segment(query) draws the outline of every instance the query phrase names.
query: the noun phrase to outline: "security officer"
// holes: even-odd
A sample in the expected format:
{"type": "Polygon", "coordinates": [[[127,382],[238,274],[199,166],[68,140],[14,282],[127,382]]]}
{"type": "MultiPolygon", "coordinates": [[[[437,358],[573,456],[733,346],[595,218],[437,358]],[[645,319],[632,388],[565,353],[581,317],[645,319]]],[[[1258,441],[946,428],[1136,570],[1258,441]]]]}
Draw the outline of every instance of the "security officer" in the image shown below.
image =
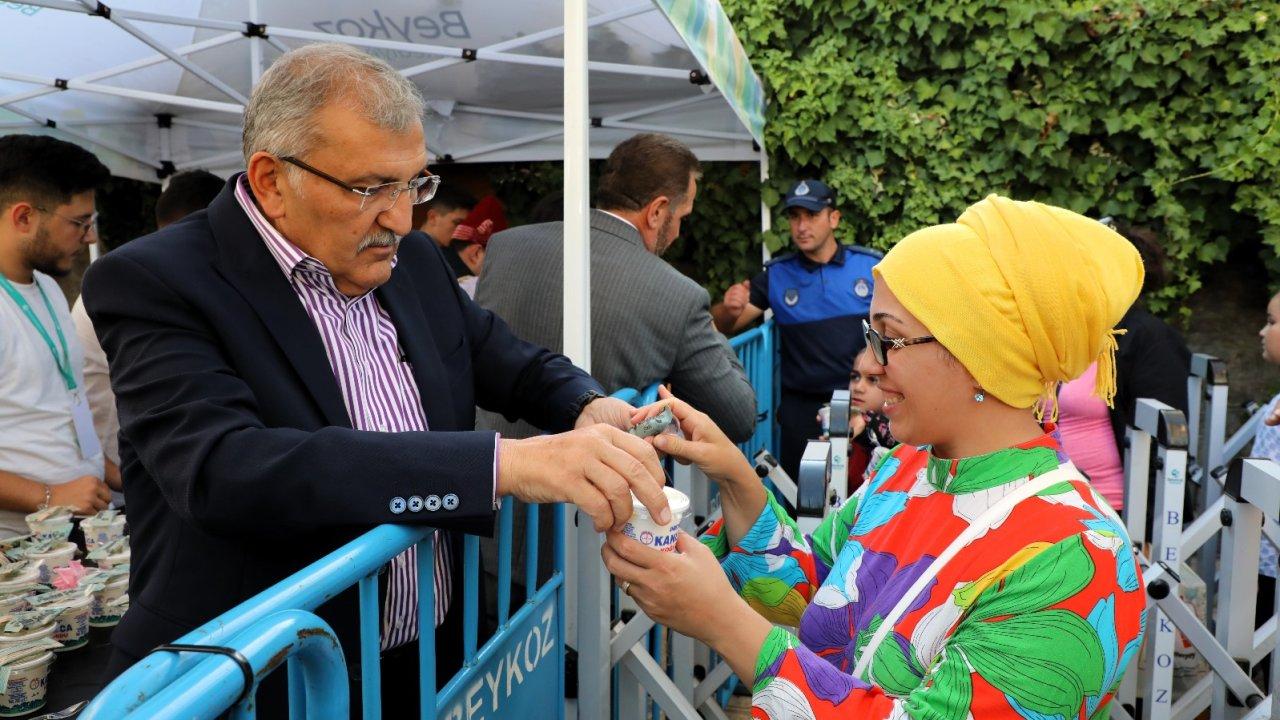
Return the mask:
{"type": "Polygon", "coordinates": [[[776,414],[781,430],[780,460],[784,469],[794,478],[807,441],[820,435],[816,412],[834,390],[847,387],[854,358],[864,345],[862,321],[868,317],[873,289],[872,268],[883,254],[867,248],[839,244],[834,236],[842,215],[834,206],[834,192],[821,181],[808,179],[797,182],[786,195],[784,208],[789,220],[791,237],[799,251],[774,258],[754,279],[736,284],[727,291],[723,303],[712,309],[718,328],[727,335],[738,332],[772,308],[780,337],[781,369],[781,401],[776,414]]]}

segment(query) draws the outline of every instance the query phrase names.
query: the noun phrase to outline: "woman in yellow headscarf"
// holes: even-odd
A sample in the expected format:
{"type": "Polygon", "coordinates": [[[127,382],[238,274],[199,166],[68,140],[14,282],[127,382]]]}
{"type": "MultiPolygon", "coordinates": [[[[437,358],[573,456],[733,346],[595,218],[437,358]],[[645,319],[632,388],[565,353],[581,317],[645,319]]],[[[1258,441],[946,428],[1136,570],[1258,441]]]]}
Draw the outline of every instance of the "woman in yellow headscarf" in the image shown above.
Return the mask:
{"type": "Polygon", "coordinates": [[[755,718],[1103,718],[1120,678],[1140,644],[1144,595],[1124,525],[1061,454],[1052,434],[1054,388],[1098,362],[1098,395],[1109,402],[1113,394],[1114,326],[1138,294],[1143,276],[1141,261],[1129,242],[1101,224],[1061,208],[991,196],[968,209],[955,223],[928,228],[905,238],[879,263],[867,341],[879,364],[879,379],[893,435],[903,443],[881,462],[871,480],[806,537],[762,485],[745,459],[707,417],[669,395],[637,417],[671,405],[686,437],[658,436],[655,447],[699,468],[719,484],[724,517],[699,542],[682,534],[677,555],[660,553],[612,532],[602,553],[606,564],[624,590],[655,620],[708,643],[752,688],[755,718]]]}

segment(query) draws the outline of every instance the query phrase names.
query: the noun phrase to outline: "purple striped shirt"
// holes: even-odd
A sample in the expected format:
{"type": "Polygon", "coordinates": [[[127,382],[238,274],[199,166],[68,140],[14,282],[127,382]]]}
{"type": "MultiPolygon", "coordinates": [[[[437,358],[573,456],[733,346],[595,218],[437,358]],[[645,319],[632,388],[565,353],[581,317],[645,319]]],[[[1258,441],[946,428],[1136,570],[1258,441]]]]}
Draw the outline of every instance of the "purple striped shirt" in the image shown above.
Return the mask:
{"type": "MultiPolygon", "coordinates": [[[[282,236],[262,214],[253,200],[246,176],[240,176],[234,195],[263,239],[267,249],[280,266],[321,337],[332,370],[340,388],[353,429],[380,432],[426,431],[428,426],[418,389],[409,364],[401,361],[402,353],[395,325],[372,291],[352,299],[338,291],[328,268],[282,236]]],[[[381,647],[385,651],[418,638],[416,547],[412,547],[392,560],[388,591],[384,604],[381,647]]],[[[448,545],[437,531],[434,557],[435,622],[440,625],[448,608],[452,591],[448,545]]]]}

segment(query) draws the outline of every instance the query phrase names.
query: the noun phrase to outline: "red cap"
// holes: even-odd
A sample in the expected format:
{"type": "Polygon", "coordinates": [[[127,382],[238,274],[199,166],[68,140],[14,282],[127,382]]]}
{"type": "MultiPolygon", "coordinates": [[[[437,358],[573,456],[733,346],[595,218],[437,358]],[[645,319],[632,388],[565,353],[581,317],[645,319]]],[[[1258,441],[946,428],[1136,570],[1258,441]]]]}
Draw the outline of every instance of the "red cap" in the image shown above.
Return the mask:
{"type": "Polygon", "coordinates": [[[508,229],[509,225],[504,213],[503,204],[494,195],[488,195],[481,199],[471,211],[463,222],[459,224],[452,235],[453,240],[475,243],[483,247],[487,246],[492,234],[508,229]]]}

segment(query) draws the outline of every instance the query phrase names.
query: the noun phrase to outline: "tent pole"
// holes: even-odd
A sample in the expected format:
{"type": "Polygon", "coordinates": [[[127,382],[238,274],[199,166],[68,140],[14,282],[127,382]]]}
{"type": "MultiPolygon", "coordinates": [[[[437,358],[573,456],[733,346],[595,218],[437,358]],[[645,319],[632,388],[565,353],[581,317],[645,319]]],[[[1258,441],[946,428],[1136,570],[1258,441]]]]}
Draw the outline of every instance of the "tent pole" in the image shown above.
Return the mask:
{"type": "MultiPolygon", "coordinates": [[[[590,372],[590,247],[588,195],[589,161],[588,14],[586,0],[564,0],[563,106],[564,110],[564,191],[563,350],[576,365],[590,372]]],[[[577,717],[595,719],[608,717],[611,709],[609,639],[610,593],[607,575],[600,559],[601,536],[595,532],[590,518],[582,517],[578,523],[566,523],[566,527],[575,527],[576,558],[566,559],[568,585],[577,591],[566,614],[577,619],[571,635],[578,653],[578,688],[577,717]]],[[[577,512],[566,504],[566,513],[577,512]]]]}

